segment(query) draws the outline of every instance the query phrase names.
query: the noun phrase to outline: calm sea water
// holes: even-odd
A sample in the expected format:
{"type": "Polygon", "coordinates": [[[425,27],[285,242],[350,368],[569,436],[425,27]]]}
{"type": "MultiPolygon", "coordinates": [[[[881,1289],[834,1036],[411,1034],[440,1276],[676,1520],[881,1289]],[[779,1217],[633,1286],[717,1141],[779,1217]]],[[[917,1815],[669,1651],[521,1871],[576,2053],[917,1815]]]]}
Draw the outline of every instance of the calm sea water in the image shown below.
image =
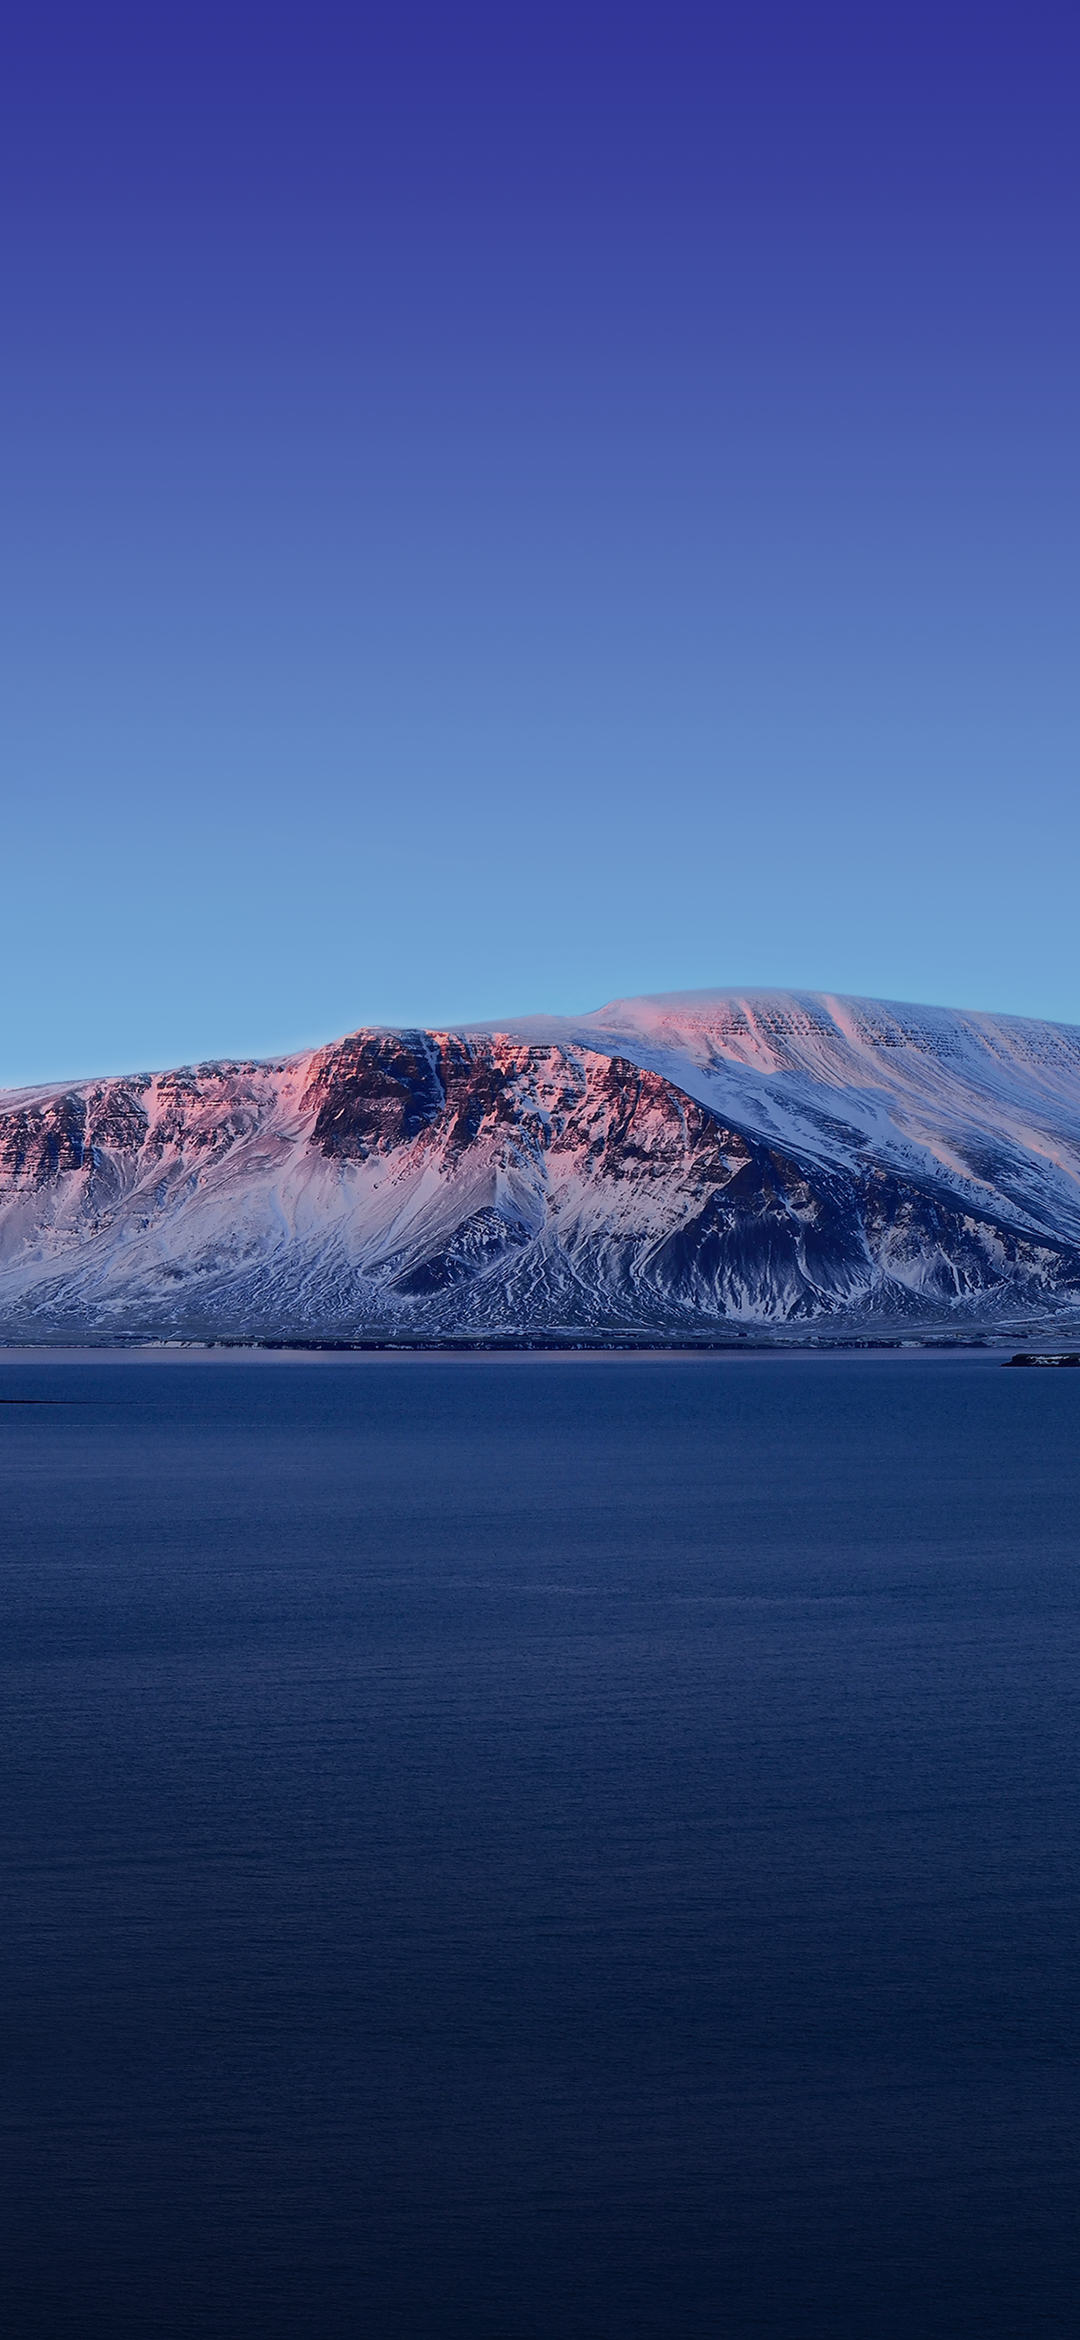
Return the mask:
{"type": "Polygon", "coordinates": [[[893,2340],[1074,2334],[1080,2324],[1080,1374],[1008,1374],[992,1356],[64,1362],[5,1355],[0,1370],[0,1405],[3,1657],[4,2327],[20,2340],[346,2340],[744,2340],[893,2340]]]}

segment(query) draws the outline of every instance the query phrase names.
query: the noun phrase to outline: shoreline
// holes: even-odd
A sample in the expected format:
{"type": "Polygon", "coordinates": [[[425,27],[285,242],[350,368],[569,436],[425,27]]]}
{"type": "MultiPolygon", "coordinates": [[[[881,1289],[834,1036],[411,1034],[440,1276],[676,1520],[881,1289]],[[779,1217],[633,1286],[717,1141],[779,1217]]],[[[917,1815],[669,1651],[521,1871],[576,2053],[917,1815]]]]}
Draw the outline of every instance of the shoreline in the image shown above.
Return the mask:
{"type": "Polygon", "coordinates": [[[755,1340],[708,1342],[567,1342],[515,1339],[428,1343],[279,1341],[0,1342],[0,1368],[59,1365],[262,1366],[406,1366],[410,1364],[579,1364],[591,1362],[670,1364],[753,1362],[978,1363],[996,1367],[1023,1362],[1054,1362],[1076,1354],[1076,1339],[1053,1346],[1016,1336],[997,1339],[844,1339],[809,1341],[755,1340]]]}

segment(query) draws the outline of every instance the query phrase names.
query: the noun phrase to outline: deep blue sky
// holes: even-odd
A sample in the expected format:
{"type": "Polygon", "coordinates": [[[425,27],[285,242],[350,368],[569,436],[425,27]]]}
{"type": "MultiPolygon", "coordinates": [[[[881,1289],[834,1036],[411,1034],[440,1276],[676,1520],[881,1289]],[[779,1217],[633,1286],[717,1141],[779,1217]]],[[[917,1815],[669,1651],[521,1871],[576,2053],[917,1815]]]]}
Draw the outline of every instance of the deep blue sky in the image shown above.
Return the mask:
{"type": "Polygon", "coordinates": [[[2,742],[5,804],[0,1079],[22,1080],[302,1045],[369,1021],[442,1021],[596,1005],[611,994],[715,984],[790,983],[1080,1018],[1078,927],[1078,73],[1075,6],[569,6],[104,6],[11,12],[0,64],[4,237],[2,742]]]}

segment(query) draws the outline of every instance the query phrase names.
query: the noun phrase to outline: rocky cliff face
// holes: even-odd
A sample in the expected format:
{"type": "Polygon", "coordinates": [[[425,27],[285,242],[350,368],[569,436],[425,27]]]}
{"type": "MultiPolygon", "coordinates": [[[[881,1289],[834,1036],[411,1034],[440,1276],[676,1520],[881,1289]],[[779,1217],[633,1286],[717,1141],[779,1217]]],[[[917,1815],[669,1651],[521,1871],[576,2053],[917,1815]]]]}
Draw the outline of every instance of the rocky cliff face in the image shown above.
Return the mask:
{"type": "Polygon", "coordinates": [[[537,1024],[514,1033],[360,1032],[331,1047],[279,1062],[216,1065],[0,1097],[0,1328],[9,1338],[88,1330],[190,1335],[657,1331],[683,1335],[734,1327],[1005,1322],[1080,1315],[1080,1035],[1065,1028],[780,995],[623,1003],[577,1025],[537,1024]]]}

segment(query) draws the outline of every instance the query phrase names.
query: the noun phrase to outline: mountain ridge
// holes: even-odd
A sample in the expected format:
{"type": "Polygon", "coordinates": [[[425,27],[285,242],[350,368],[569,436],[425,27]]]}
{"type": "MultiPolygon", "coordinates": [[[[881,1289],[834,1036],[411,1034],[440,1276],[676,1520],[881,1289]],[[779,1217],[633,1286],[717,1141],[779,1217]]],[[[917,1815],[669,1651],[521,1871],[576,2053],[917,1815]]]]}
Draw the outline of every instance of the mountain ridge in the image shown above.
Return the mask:
{"type": "Polygon", "coordinates": [[[11,1338],[115,1332],[175,1336],[636,1332],[670,1335],[822,1326],[1063,1324],[1080,1317],[1080,1027],[821,993],[734,990],[616,1000],[582,1018],[532,1017],[450,1031],[369,1027],[316,1050],[0,1092],[0,1335],[11,1338]]]}

